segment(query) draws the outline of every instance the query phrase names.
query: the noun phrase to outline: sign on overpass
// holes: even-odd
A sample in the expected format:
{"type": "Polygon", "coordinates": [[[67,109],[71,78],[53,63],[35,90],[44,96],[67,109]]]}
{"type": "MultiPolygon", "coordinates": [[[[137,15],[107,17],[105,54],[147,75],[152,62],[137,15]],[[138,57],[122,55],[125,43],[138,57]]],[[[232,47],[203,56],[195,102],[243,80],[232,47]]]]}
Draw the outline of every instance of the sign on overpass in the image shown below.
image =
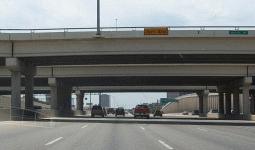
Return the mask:
{"type": "Polygon", "coordinates": [[[168,35],[168,28],[166,27],[155,27],[151,28],[144,28],[144,35],[168,35]]]}
{"type": "Polygon", "coordinates": [[[229,31],[229,34],[232,35],[248,35],[249,32],[247,31],[242,30],[239,30],[235,31],[229,31]]]}

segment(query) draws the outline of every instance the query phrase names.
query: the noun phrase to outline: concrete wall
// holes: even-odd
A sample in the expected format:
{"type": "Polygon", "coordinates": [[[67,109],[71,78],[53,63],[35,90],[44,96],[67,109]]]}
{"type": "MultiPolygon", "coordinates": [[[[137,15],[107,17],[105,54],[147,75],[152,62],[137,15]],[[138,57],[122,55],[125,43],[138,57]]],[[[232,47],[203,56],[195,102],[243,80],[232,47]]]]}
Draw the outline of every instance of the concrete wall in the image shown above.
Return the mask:
{"type": "MultiPolygon", "coordinates": [[[[166,104],[162,109],[164,113],[180,113],[184,111],[188,111],[191,112],[194,110],[199,110],[199,105],[198,103],[199,99],[197,95],[198,94],[190,94],[182,96],[176,98],[177,100],[177,102],[171,103],[166,104]]],[[[208,103],[208,110],[214,109],[218,110],[218,100],[219,98],[217,93],[211,93],[209,94],[208,103]]],[[[242,94],[239,95],[240,103],[240,111],[242,114],[243,110],[242,99],[242,94]]],[[[232,99],[231,105],[231,109],[233,109],[233,95],[231,95],[232,99]]],[[[225,99],[224,101],[224,106],[225,104],[225,99]]]]}
{"type": "MultiPolygon", "coordinates": [[[[189,94],[187,95],[181,96],[176,98],[177,100],[177,102],[171,103],[166,104],[162,109],[164,112],[165,113],[180,113],[184,111],[187,111],[192,112],[194,110],[198,110],[199,108],[198,98],[197,94],[189,94]]],[[[208,106],[209,110],[212,109],[218,109],[218,94],[212,93],[209,96],[208,102],[208,106]]]]}

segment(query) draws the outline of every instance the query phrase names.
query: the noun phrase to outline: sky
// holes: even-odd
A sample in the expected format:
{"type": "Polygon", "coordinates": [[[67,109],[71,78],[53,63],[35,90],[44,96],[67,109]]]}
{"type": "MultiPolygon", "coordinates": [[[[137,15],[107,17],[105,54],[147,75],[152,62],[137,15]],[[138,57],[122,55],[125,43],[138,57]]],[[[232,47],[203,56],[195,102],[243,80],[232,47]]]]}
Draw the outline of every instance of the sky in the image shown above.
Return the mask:
{"type": "MultiPolygon", "coordinates": [[[[254,25],[255,16],[254,9],[255,7],[254,0],[101,0],[101,18],[102,26],[115,26],[115,19],[118,18],[118,26],[150,26],[183,25],[254,25]]],[[[67,27],[96,27],[96,0],[0,0],[0,28],[44,28],[67,27]]]]}
{"type": "MultiPolygon", "coordinates": [[[[231,26],[250,26],[255,25],[255,0],[101,0],[101,26],[115,26],[117,21],[117,26],[194,26],[204,26],[208,25],[213,26],[222,26],[226,25],[231,26]]],[[[13,28],[61,28],[84,27],[96,27],[96,0],[0,0],[0,29],[13,28]]],[[[112,100],[114,106],[119,106],[124,105],[128,107],[133,107],[135,104],[143,102],[154,102],[161,97],[166,97],[166,93],[115,93],[111,93],[112,100]]],[[[98,101],[97,97],[93,97],[94,104],[98,101]]]]}

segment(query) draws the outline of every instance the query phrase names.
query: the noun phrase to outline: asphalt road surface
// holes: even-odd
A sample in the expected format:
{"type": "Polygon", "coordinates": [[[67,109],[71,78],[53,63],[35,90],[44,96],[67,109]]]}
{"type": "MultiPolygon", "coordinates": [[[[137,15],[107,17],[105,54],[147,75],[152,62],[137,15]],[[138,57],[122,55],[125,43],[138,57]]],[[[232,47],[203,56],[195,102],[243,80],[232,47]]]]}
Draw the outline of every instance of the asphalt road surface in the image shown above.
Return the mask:
{"type": "Polygon", "coordinates": [[[121,124],[103,123],[59,122],[55,123],[41,122],[0,122],[0,150],[169,150],[173,149],[178,150],[255,150],[255,126],[227,126],[205,125],[174,125],[152,124],[121,124]]]}

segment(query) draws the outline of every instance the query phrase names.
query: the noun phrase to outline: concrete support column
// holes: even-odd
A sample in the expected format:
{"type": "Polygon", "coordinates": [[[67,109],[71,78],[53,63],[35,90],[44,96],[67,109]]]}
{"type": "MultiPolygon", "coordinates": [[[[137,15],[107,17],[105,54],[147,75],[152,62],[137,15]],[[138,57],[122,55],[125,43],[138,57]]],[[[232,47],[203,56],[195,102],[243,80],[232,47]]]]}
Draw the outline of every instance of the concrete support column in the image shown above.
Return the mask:
{"type": "Polygon", "coordinates": [[[72,103],[71,105],[72,96],[71,98],[72,92],[72,87],[67,85],[62,85],[64,86],[59,87],[59,94],[61,95],[58,95],[59,99],[58,97],[58,101],[60,101],[60,112],[63,114],[61,115],[68,116],[72,114],[72,103]]]}
{"type": "Polygon", "coordinates": [[[200,92],[198,95],[199,99],[199,114],[203,114],[203,96],[200,92]]]}
{"type": "Polygon", "coordinates": [[[219,92],[219,97],[218,101],[219,99],[218,104],[218,108],[219,114],[222,114],[220,115],[224,114],[224,93],[223,92],[219,92]]]}
{"type": "Polygon", "coordinates": [[[56,80],[56,78],[50,78],[49,77],[48,82],[50,89],[50,100],[51,110],[55,112],[54,113],[53,116],[57,116],[58,114],[57,109],[58,111],[58,98],[57,94],[58,96],[58,92],[57,90],[59,85],[58,84],[56,80]]]}
{"type": "Polygon", "coordinates": [[[29,110],[33,109],[33,93],[34,87],[33,89],[34,85],[34,77],[36,73],[36,69],[33,65],[32,67],[32,63],[27,63],[29,64],[25,64],[24,68],[23,73],[25,76],[25,83],[24,81],[25,89],[25,109],[31,109],[29,110]]]}
{"type": "Polygon", "coordinates": [[[5,63],[7,68],[10,70],[11,74],[11,98],[10,119],[13,120],[19,120],[20,118],[21,112],[20,114],[21,104],[21,63],[19,59],[17,58],[13,58],[13,57],[11,58],[6,58],[6,62],[5,63]]]}
{"type": "Polygon", "coordinates": [[[51,103],[50,101],[52,112],[53,112],[52,116],[68,116],[72,115],[71,104],[71,99],[72,87],[68,85],[62,84],[64,83],[55,78],[49,78],[48,81],[48,83],[51,89],[51,103]]]}
{"type": "Polygon", "coordinates": [[[233,114],[240,114],[240,103],[239,92],[239,88],[235,90],[233,94],[233,114]]]}
{"type": "Polygon", "coordinates": [[[250,86],[252,83],[252,77],[245,77],[243,81],[243,90],[242,88],[243,95],[243,114],[248,117],[249,117],[249,116],[251,113],[250,106],[251,108],[250,104],[251,106],[250,100],[250,96],[249,94],[250,90],[250,86]]]}
{"type": "Polygon", "coordinates": [[[251,101],[251,108],[250,106],[251,112],[251,114],[255,114],[255,97],[254,92],[251,96],[250,103],[251,101]]]}
{"type": "Polygon", "coordinates": [[[209,113],[208,106],[208,102],[209,94],[209,90],[204,90],[203,93],[203,112],[206,117],[207,115],[208,111],[209,113]]]}
{"type": "Polygon", "coordinates": [[[80,92],[79,90],[77,91],[76,92],[76,103],[77,107],[76,114],[79,115],[84,115],[83,104],[84,106],[83,98],[84,100],[84,92],[80,92]]]}
{"type": "Polygon", "coordinates": [[[207,90],[203,90],[205,91],[199,92],[197,93],[199,98],[199,108],[200,116],[207,116],[208,110],[208,103],[209,91],[207,90]]]}
{"type": "Polygon", "coordinates": [[[231,93],[225,93],[225,114],[227,115],[231,115],[231,93]]]}
{"type": "Polygon", "coordinates": [[[20,118],[21,112],[20,114],[21,110],[20,111],[21,107],[21,72],[17,71],[11,71],[11,112],[10,117],[11,115],[11,120],[19,120],[20,118]]]}

